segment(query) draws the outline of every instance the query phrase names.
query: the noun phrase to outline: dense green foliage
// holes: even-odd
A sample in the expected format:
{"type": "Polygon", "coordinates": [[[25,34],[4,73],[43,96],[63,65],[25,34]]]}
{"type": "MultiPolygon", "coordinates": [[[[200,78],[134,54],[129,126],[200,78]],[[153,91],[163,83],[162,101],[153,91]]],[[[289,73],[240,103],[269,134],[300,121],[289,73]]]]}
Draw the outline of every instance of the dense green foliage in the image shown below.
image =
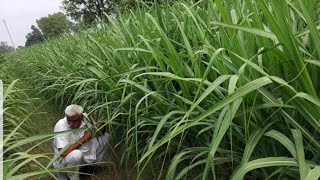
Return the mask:
{"type": "Polygon", "coordinates": [[[39,150],[45,142],[52,139],[54,133],[42,134],[44,135],[35,134],[40,131],[35,126],[35,120],[33,115],[34,111],[31,109],[35,100],[28,97],[22,89],[17,86],[21,80],[15,80],[12,73],[12,68],[15,68],[7,57],[0,56],[0,79],[3,83],[4,87],[3,97],[4,103],[4,109],[0,111],[3,115],[4,120],[3,121],[3,141],[1,141],[1,145],[3,153],[3,179],[24,179],[31,176],[47,174],[53,177],[55,176],[50,171],[50,163],[46,163],[48,166],[43,165],[44,159],[48,162],[52,159],[52,153],[39,153],[39,150]]]}
{"type": "Polygon", "coordinates": [[[26,41],[25,46],[30,46],[34,44],[40,43],[46,40],[45,39],[45,38],[42,33],[38,28],[33,25],[31,26],[32,32],[28,33],[26,37],[26,41]]]}
{"type": "Polygon", "coordinates": [[[140,1],[134,0],[93,0],[89,1],[83,0],[62,0],[62,8],[68,16],[77,22],[77,24],[87,26],[95,26],[106,20],[105,15],[110,15],[115,17],[118,12],[118,8],[123,9],[123,8],[134,9],[141,6],[141,4],[149,6],[166,4],[170,4],[175,2],[178,0],[138,0],[140,1]]]}
{"type": "Polygon", "coordinates": [[[37,24],[40,29],[42,32],[44,37],[49,38],[56,37],[62,34],[67,31],[68,31],[69,27],[68,28],[69,23],[66,17],[63,13],[60,12],[58,13],[49,14],[47,17],[43,17],[38,20],[37,19],[37,24]]]}
{"type": "Polygon", "coordinates": [[[63,107],[71,102],[83,105],[91,115],[106,121],[109,125],[109,130],[117,146],[123,147],[123,163],[135,159],[138,177],[147,170],[154,170],[154,176],[169,179],[230,179],[240,179],[244,177],[256,179],[273,178],[283,178],[302,179],[319,176],[318,168],[320,151],[319,133],[320,105],[319,65],[320,45],[318,1],[312,0],[307,2],[302,0],[283,1],[275,0],[242,0],[238,1],[218,0],[213,1],[205,0],[196,3],[190,2],[178,2],[172,5],[151,8],[142,6],[134,12],[119,14],[117,21],[110,21],[99,29],[53,41],[27,49],[17,55],[18,63],[27,65],[26,75],[32,79],[34,84],[45,96],[52,98],[63,107]]]}
{"type": "Polygon", "coordinates": [[[62,8],[66,11],[68,16],[79,22],[89,25],[95,22],[96,20],[101,19],[105,17],[104,14],[110,14],[114,12],[114,8],[115,2],[118,0],[93,0],[89,1],[83,0],[63,0],[62,3],[62,8]]]}
{"type": "Polygon", "coordinates": [[[48,39],[55,38],[56,38],[62,35],[67,32],[70,32],[71,30],[75,30],[79,27],[76,27],[74,23],[70,22],[63,13],[59,12],[57,13],[49,14],[48,16],[40,18],[40,19],[36,21],[39,28],[33,25],[31,27],[32,32],[28,33],[26,37],[26,41],[25,46],[30,46],[39,43],[43,42],[48,39]]]}
{"type": "Polygon", "coordinates": [[[8,42],[0,42],[0,55],[3,54],[1,55],[9,53],[13,51],[14,51],[14,47],[11,46],[6,43],[8,42]]]}

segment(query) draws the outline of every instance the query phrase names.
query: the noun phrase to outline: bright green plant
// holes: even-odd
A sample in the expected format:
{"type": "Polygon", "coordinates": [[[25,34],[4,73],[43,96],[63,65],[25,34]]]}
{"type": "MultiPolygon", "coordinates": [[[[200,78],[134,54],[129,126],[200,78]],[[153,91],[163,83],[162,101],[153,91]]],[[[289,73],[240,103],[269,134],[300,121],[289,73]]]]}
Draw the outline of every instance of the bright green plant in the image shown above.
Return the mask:
{"type": "Polygon", "coordinates": [[[306,2],[302,0],[261,0],[253,1],[204,0],[195,2],[189,1],[152,7],[142,7],[128,13],[120,13],[117,20],[109,19],[109,23],[97,29],[32,47],[14,57],[27,67],[25,75],[29,76],[37,88],[48,98],[52,98],[63,107],[70,103],[82,104],[94,116],[109,123],[109,131],[123,151],[122,162],[135,161],[138,179],[144,173],[154,170],[154,177],[170,179],[218,179],[225,178],[240,179],[245,177],[258,179],[269,178],[288,178],[301,179],[320,176],[315,170],[319,168],[319,112],[320,108],[318,79],[319,69],[319,47],[318,2],[314,0],[306,2]]]}

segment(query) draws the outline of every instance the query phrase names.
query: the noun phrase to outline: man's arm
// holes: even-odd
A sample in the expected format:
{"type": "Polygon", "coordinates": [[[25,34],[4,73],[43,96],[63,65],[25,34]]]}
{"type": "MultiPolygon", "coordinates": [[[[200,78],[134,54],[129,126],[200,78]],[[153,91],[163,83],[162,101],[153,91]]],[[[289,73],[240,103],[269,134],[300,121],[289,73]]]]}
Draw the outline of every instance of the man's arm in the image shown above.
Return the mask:
{"type": "MultiPolygon", "coordinates": [[[[76,149],[77,149],[84,143],[88,140],[91,139],[92,135],[92,132],[90,131],[85,131],[84,134],[79,140],[72,144],[65,150],[64,151],[60,156],[64,158],[65,157],[71,152],[76,149]]],[[[62,148],[57,149],[60,151],[61,149],[62,148]]]]}

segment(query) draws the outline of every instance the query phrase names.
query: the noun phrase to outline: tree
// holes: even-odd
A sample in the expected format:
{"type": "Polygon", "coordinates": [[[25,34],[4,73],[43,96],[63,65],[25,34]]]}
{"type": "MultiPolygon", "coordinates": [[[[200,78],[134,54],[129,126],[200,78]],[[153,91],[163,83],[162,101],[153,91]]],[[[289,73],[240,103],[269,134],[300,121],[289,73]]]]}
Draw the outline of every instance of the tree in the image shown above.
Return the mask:
{"type": "Polygon", "coordinates": [[[104,15],[104,13],[109,14],[115,13],[114,12],[114,5],[117,0],[63,0],[62,3],[62,7],[67,13],[67,15],[71,17],[77,21],[82,22],[85,24],[89,25],[93,23],[96,19],[102,18],[103,20],[104,15]]]}
{"type": "Polygon", "coordinates": [[[50,14],[46,17],[43,17],[37,21],[38,26],[42,32],[44,37],[47,38],[57,37],[58,36],[67,31],[68,31],[69,27],[69,22],[66,17],[63,13],[59,12],[60,13],[55,13],[51,15],[50,14]]]}
{"type": "Polygon", "coordinates": [[[39,29],[33,25],[31,26],[32,32],[27,34],[26,39],[27,39],[25,45],[26,47],[31,45],[45,41],[45,39],[43,35],[39,29]]]}
{"type": "Polygon", "coordinates": [[[14,51],[14,47],[8,45],[7,42],[0,42],[0,54],[6,54],[11,52],[14,51]]]}

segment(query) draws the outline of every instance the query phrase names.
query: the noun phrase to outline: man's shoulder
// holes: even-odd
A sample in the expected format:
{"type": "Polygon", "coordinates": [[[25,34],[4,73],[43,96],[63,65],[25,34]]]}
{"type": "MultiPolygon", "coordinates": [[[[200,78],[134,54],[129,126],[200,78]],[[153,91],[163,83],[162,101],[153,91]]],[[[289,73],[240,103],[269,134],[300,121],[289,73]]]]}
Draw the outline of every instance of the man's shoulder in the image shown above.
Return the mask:
{"type": "Polygon", "coordinates": [[[55,132],[63,131],[68,130],[69,127],[67,122],[66,117],[65,117],[61,119],[55,124],[54,131],[55,132]]]}

